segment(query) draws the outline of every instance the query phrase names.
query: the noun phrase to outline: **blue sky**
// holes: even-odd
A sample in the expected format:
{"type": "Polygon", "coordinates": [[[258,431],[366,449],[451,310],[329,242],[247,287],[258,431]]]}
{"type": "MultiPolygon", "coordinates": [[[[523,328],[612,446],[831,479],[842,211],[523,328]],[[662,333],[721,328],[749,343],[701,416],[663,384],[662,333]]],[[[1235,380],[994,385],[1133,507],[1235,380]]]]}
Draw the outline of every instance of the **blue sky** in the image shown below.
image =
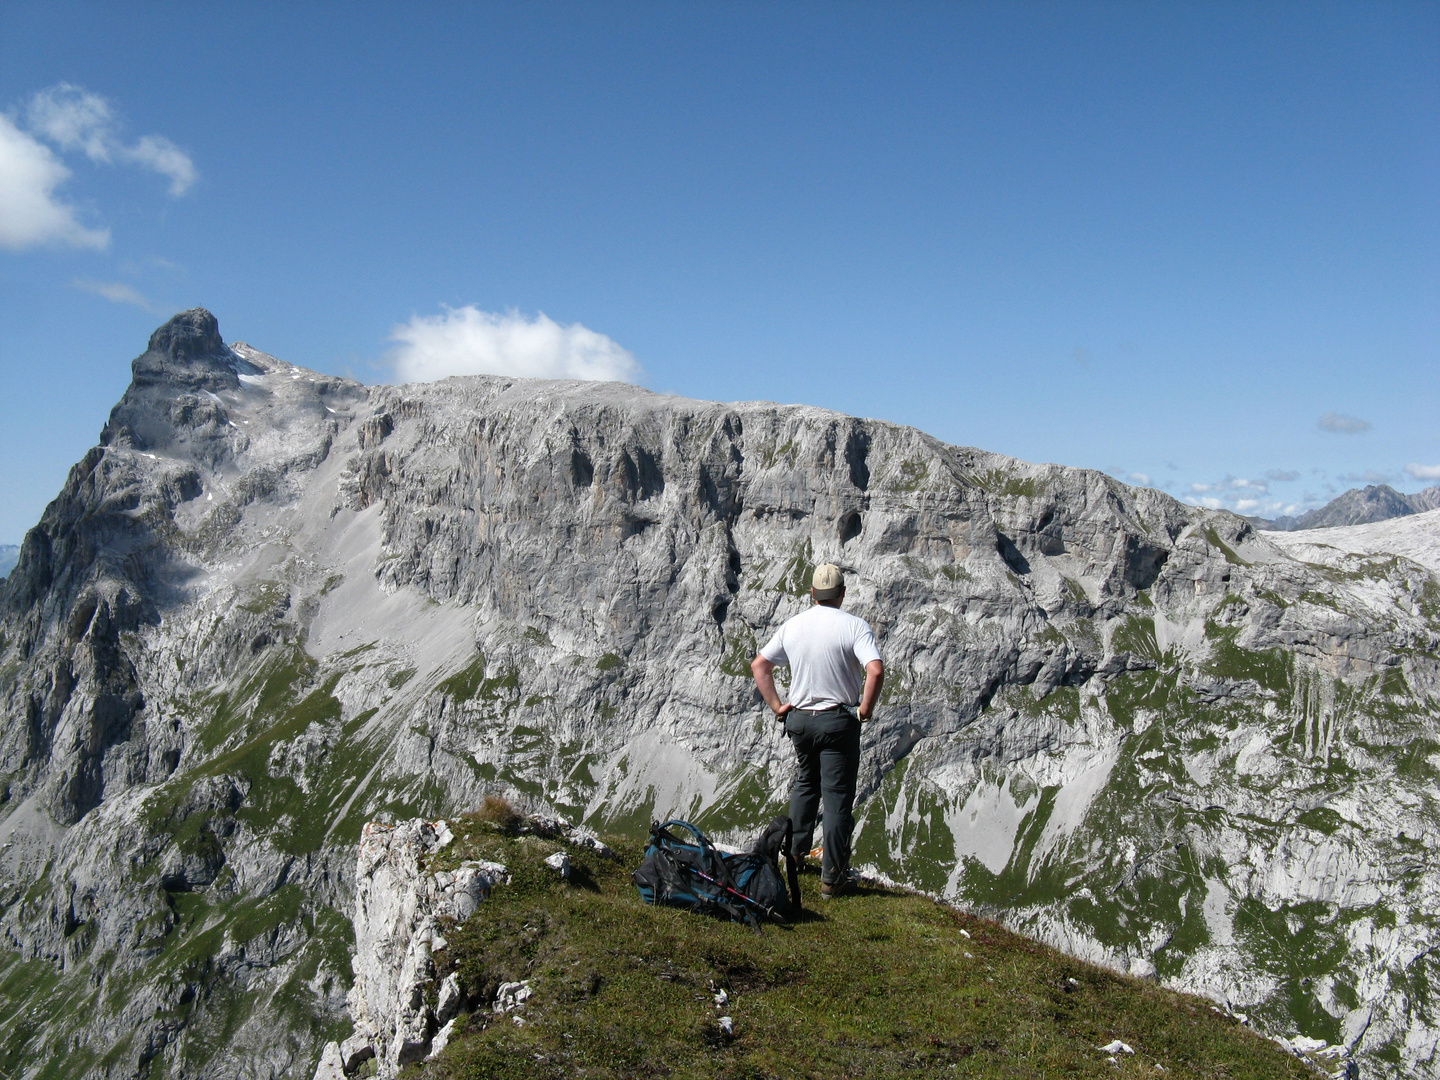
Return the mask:
{"type": "Polygon", "coordinates": [[[378,382],[488,364],[514,371],[622,375],[652,389],[704,398],[803,402],[914,425],[954,443],[1113,472],[1185,497],[1262,513],[1313,504],[1368,478],[1412,492],[1440,478],[1440,4],[998,3],[299,5],[87,4],[6,0],[0,25],[0,542],[17,542],[98,433],[150,331],[174,311],[201,304],[216,313],[223,333],[298,364],[378,382]]]}

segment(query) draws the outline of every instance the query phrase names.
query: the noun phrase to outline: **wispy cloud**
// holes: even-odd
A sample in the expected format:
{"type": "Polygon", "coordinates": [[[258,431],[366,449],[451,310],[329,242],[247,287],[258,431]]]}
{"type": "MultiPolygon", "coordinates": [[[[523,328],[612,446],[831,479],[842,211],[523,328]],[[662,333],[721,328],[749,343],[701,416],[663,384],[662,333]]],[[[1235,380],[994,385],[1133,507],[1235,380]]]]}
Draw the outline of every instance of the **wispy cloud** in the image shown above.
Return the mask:
{"type": "Polygon", "coordinates": [[[1424,465],[1412,463],[1405,466],[1405,471],[1413,480],[1440,480],[1440,465],[1424,465]]]}
{"type": "Polygon", "coordinates": [[[177,197],[184,194],[196,181],[198,174],[191,158],[175,144],[163,136],[149,135],[140,138],[132,147],[123,148],[123,158],[171,179],[170,194],[177,197]]]}
{"type": "Polygon", "coordinates": [[[1263,480],[1253,480],[1227,475],[1224,479],[1213,483],[1192,483],[1188,485],[1191,493],[1196,495],[1233,493],[1262,494],[1268,493],[1268,483],[1263,480]]]}
{"type": "Polygon", "coordinates": [[[22,130],[7,116],[0,114],[0,247],[14,250],[54,243],[81,248],[106,248],[111,235],[107,229],[91,229],[81,224],[76,207],[57,198],[56,190],[72,174],[50,149],[22,130]]]}
{"type": "Polygon", "coordinates": [[[1341,434],[1360,434],[1370,430],[1371,424],[1367,421],[1350,415],[1333,412],[1328,412],[1317,421],[1317,426],[1324,431],[1341,434]]]}
{"type": "MultiPolygon", "coordinates": [[[[1217,510],[1222,509],[1230,510],[1239,514],[1275,518],[1281,516],[1293,516],[1305,508],[1305,501],[1299,502],[1243,496],[1231,496],[1227,497],[1187,495],[1182,500],[1191,504],[1217,510]]],[[[1307,501],[1311,502],[1318,501],[1310,496],[1307,501]]]]}
{"type": "Polygon", "coordinates": [[[1395,474],[1383,473],[1373,469],[1358,473],[1350,473],[1339,475],[1337,479],[1346,483],[1381,484],[1387,484],[1395,482],[1398,478],[1395,474]]]}
{"type": "Polygon", "coordinates": [[[562,326],[540,312],[531,320],[515,310],[499,315],[470,306],[446,308],[440,316],[417,316],[393,327],[389,339],[399,344],[389,355],[400,381],[431,381],[454,375],[492,374],[529,377],[635,382],[642,371],[635,357],[611,338],[577,323],[562,326]]]}
{"type": "Polygon", "coordinates": [[[1186,493],[1181,496],[1183,501],[1212,509],[1226,509],[1240,514],[1270,518],[1294,515],[1304,509],[1307,502],[1315,502],[1314,496],[1307,493],[1300,501],[1274,497],[1270,493],[1269,482],[1287,482],[1299,476],[1293,471],[1272,469],[1267,471],[1264,479],[1252,479],[1230,475],[1211,483],[1190,483],[1186,493]]]}
{"type": "Polygon", "coordinates": [[[1127,475],[1125,479],[1130,484],[1144,487],[1148,487],[1152,485],[1152,479],[1150,475],[1142,472],[1132,472],[1127,475]]]}
{"type": "Polygon", "coordinates": [[[151,313],[156,313],[157,309],[144,295],[134,288],[126,284],[117,282],[102,282],[85,279],[76,279],[71,282],[71,287],[100,296],[112,302],[129,304],[151,313]]]}
{"type": "Polygon", "coordinates": [[[195,183],[198,173],[191,158],[169,139],[159,135],[146,135],[127,145],[119,136],[115,110],[105,98],[68,83],[62,83],[35,94],[26,108],[27,125],[31,131],[66,151],[82,151],[94,162],[134,164],[169,178],[171,196],[182,196],[195,183]]]}
{"type": "Polygon", "coordinates": [[[82,223],[80,208],[58,196],[57,191],[73,174],[55,151],[82,153],[93,162],[135,165],[168,178],[170,195],[181,196],[194,185],[198,174],[191,157],[167,138],[148,134],[130,143],[121,138],[114,107],[105,99],[66,82],[36,93],[23,109],[23,123],[16,115],[0,113],[0,248],[19,250],[53,243],[80,248],[107,248],[110,238],[109,229],[89,227],[82,223]]]}

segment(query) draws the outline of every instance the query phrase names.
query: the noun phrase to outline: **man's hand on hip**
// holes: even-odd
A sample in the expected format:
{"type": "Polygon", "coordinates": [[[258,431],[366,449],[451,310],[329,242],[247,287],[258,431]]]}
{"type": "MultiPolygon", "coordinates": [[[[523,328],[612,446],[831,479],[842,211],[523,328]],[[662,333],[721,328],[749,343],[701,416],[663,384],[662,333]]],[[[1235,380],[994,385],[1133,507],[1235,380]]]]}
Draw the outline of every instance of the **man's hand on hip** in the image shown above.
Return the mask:
{"type": "Polygon", "coordinates": [[[773,673],[775,665],[762,655],[757,655],[751,665],[756,687],[758,691],[778,720],[782,720],[794,707],[788,703],[781,703],[774,682],[773,673]]]}
{"type": "Polygon", "coordinates": [[[866,678],[862,695],[857,714],[861,722],[871,720],[883,686],[884,670],[882,660],[876,659],[866,664],[866,678]]]}

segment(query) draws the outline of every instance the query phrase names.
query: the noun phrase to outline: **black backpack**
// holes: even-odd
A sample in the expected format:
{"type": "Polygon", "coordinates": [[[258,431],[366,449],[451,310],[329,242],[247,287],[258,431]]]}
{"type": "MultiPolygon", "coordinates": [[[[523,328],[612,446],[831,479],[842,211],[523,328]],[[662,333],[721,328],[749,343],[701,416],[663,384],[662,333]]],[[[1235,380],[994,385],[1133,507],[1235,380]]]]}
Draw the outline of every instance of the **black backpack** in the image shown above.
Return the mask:
{"type": "Polygon", "coordinates": [[[776,818],[747,853],[721,853],[698,827],[677,818],[652,825],[649,841],[640,867],[631,875],[645,903],[668,905],[745,922],[759,930],[760,920],[784,921],[790,917],[790,898],[778,864],[780,855],[788,851],[792,828],[789,817],[776,818]],[[689,836],[677,836],[672,827],[685,831],[689,836]]]}

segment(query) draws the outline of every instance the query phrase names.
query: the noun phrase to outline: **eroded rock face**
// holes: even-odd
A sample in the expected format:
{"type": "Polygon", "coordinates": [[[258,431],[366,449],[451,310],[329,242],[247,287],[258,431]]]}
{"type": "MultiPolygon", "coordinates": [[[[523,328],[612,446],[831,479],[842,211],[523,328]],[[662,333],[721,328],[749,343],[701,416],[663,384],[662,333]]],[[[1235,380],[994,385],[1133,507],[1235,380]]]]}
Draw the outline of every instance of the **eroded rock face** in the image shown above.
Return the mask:
{"type": "Polygon", "coordinates": [[[885,701],[866,733],[857,856],[882,871],[981,908],[1070,950],[1221,998],[1276,1033],[1351,1042],[1368,1072],[1433,1076],[1436,884],[1424,857],[1435,846],[1440,581],[1409,540],[1409,557],[1285,550],[1245,522],[1082,470],[1036,465],[939,442],[913,429],[796,406],[692,402],[619,385],[477,377],[406,387],[367,387],[296,368],[242,344],[226,347],[209,313],[192,311],[157,331],[95,448],[74,468],[0,589],[0,921],[5,967],[30,989],[0,1007],[0,1068],[19,1075],[63,1045],[61,1075],[142,1076],[159,1056],[174,1077],[309,1075],[324,1045],[345,1035],[356,842],[376,816],[439,818],[495,790],[575,819],[624,830],[677,811],[721,834],[752,832],[784,801],[792,755],[754,696],[747,661],[780,621],[804,608],[806,573],[821,560],[846,567],[849,607],[876,627],[889,671],[885,701]],[[11,1022],[42,997],[88,1003],[18,1028],[11,1022]]]}
{"type": "Polygon", "coordinates": [[[347,1000],[354,1033],[337,1047],[342,1068],[353,1073],[364,1060],[375,1057],[382,1077],[394,1076],[401,1066],[429,1056],[435,1036],[459,1009],[459,986],[450,980],[437,1002],[427,1002],[425,988],[436,978],[431,951],[442,946],[441,919],[466,920],[495,886],[509,880],[505,866],[485,861],[464,862],[455,871],[427,872],[423,861],[454,839],[445,823],[410,820],[394,827],[372,822],[362,829],[356,872],[353,923],[355,930],[354,981],[347,1000]]]}

